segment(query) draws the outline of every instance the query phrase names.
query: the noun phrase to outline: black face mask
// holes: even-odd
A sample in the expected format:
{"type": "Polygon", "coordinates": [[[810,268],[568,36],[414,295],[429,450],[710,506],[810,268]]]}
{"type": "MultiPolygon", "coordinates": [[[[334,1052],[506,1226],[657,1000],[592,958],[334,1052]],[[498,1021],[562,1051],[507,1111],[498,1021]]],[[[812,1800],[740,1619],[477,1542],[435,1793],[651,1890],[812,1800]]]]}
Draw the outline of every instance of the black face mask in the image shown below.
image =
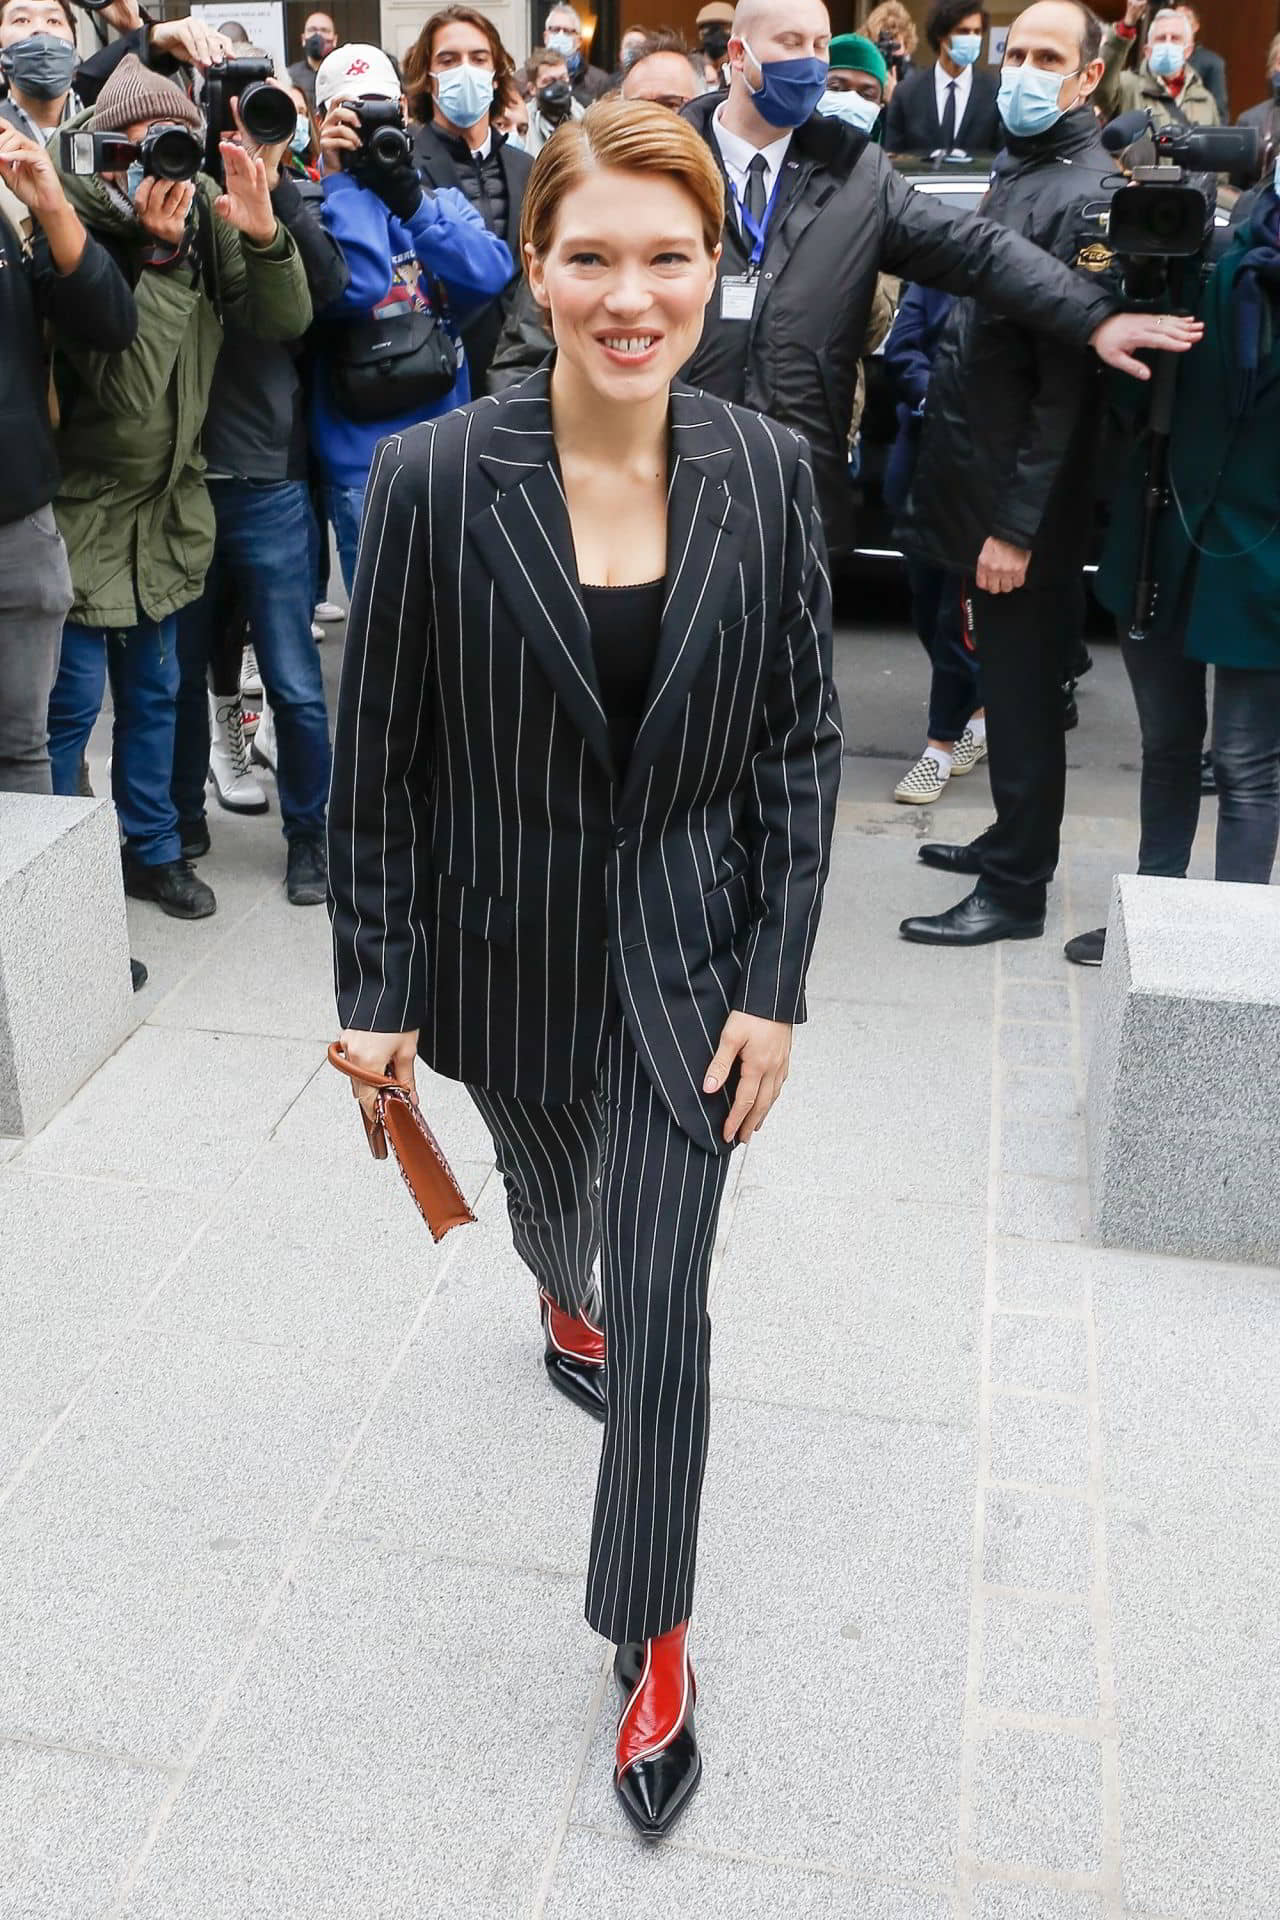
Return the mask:
{"type": "Polygon", "coordinates": [[[713,24],[705,27],[701,30],[700,41],[701,49],[706,56],[717,63],[722,62],[726,56],[731,30],[726,26],[713,24]]]}
{"type": "Polygon", "coordinates": [[[303,43],[303,51],[309,60],[320,62],[326,55],[328,48],[327,38],[323,34],[313,33],[306,38],[303,43]]]}
{"type": "Polygon", "coordinates": [[[547,119],[557,123],[569,115],[572,103],[572,91],[567,81],[557,79],[538,89],[536,97],[539,108],[547,119]]]}

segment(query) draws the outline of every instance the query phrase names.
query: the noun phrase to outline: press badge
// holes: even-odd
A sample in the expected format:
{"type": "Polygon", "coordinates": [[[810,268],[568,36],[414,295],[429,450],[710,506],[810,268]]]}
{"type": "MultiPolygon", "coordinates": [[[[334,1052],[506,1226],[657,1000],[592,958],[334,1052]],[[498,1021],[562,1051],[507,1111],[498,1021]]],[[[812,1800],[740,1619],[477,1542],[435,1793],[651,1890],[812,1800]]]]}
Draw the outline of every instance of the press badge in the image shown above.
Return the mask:
{"type": "Polygon", "coordinates": [[[755,275],[725,276],[720,282],[720,318],[725,321],[751,321],[758,282],[755,275]]]}

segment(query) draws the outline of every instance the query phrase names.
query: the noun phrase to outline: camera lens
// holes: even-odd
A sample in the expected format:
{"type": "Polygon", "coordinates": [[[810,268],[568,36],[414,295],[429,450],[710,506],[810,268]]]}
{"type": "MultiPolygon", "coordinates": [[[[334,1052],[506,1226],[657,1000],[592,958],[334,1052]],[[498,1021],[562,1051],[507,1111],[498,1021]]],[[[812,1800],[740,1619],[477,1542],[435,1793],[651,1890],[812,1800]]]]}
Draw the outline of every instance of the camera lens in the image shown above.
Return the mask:
{"type": "Polygon", "coordinates": [[[191,180],[199,172],[203,156],[202,144],[187,127],[174,125],[153,126],[143,140],[140,149],[146,174],[156,178],[173,181],[191,180]]]}
{"type": "Polygon", "coordinates": [[[297,110],[291,97],[280,88],[260,83],[246,88],[239,101],[240,114],[245,128],[252,137],[263,144],[277,144],[290,138],[296,124],[297,110]]]}
{"type": "Polygon", "coordinates": [[[408,160],[410,150],[407,135],[400,127],[384,126],[376,129],[369,138],[368,151],[371,159],[378,165],[390,168],[401,164],[408,160]]]}

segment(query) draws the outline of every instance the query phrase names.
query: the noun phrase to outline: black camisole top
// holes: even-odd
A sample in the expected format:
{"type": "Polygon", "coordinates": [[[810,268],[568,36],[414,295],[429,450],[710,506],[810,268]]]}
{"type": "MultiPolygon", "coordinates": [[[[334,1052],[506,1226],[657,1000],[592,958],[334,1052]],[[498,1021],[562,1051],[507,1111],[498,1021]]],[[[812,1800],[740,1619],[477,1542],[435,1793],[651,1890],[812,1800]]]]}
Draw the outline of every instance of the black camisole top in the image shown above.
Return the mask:
{"type": "Polygon", "coordinates": [[[620,779],[625,773],[645,708],[656,657],[665,589],[665,579],[636,585],[618,587],[582,586],[582,598],[589,625],[597,679],[608,726],[613,759],[620,779]]]}

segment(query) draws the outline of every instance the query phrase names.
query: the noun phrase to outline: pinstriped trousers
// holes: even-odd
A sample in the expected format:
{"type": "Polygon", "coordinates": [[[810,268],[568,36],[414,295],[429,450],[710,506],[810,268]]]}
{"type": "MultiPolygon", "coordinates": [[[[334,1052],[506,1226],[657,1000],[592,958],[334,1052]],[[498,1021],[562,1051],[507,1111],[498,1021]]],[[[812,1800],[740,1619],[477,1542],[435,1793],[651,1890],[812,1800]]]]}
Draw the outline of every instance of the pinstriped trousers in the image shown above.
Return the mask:
{"type": "Polygon", "coordinates": [[[706,1307],[710,1262],[730,1156],[706,1153],[680,1129],[657,1093],[619,1015],[607,1046],[599,1082],[587,1097],[560,1105],[545,1105],[468,1087],[491,1133],[506,1188],[515,1249],[557,1305],[576,1315],[592,1291],[595,1256],[600,1251],[606,1348],[606,1415],[593,1518],[585,1614],[593,1629],[616,1643],[658,1636],[689,1617],[692,1607],[699,1512],[709,1433],[710,1322],[706,1307]]]}

